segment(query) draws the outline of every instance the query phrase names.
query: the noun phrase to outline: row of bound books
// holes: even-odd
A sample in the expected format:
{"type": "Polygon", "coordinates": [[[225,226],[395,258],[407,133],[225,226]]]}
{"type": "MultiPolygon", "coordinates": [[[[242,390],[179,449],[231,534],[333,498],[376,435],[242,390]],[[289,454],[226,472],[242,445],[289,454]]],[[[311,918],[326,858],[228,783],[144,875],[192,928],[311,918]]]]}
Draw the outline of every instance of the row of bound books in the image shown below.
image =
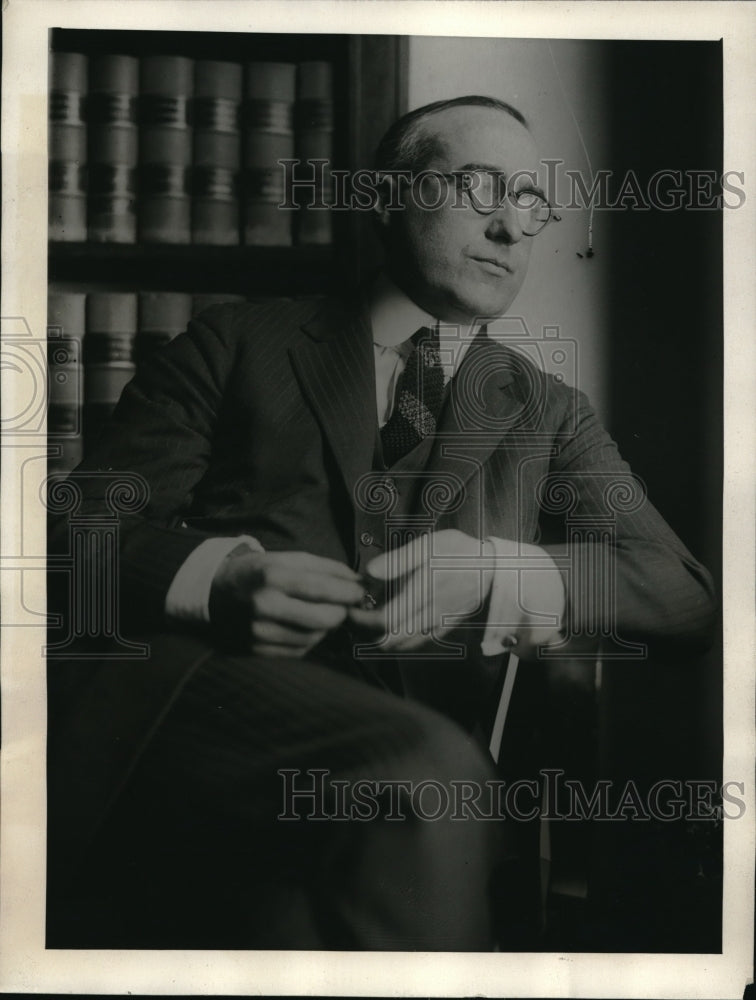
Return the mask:
{"type": "Polygon", "coordinates": [[[330,204],[329,168],[333,154],[333,84],[331,63],[320,61],[294,63],[197,60],[176,56],[86,55],[74,52],[53,52],[50,60],[49,141],[49,231],[51,240],[117,243],[147,243],[281,246],[331,243],[331,212],[321,206],[330,204]],[[312,184],[292,190],[288,182],[295,171],[297,180],[312,178],[312,184]],[[280,160],[297,160],[303,165],[283,167],[280,160]],[[301,208],[292,207],[292,192],[301,208]]]}
{"type": "Polygon", "coordinates": [[[243,297],[229,294],[200,295],[166,292],[127,293],[103,292],[50,292],[48,299],[48,437],[50,448],[49,467],[51,471],[66,472],[74,468],[82,458],[85,450],[114,409],[124,387],[144,359],[184,330],[192,317],[217,302],[243,301],[243,297]]]}

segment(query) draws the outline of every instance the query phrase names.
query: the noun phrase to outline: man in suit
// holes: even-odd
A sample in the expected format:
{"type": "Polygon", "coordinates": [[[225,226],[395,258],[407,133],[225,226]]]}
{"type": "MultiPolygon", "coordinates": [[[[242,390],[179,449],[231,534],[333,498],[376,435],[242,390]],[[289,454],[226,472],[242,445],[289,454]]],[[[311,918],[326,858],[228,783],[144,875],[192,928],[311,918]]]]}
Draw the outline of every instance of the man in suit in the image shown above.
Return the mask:
{"type": "MultiPolygon", "coordinates": [[[[584,397],[488,336],[485,322],[506,314],[523,282],[533,241],[551,213],[537,182],[538,155],[523,116],[501,101],[471,97],[429,105],[396,122],[379,146],[376,218],[386,250],[385,272],[356,298],[324,302],[291,301],[210,309],[144,367],[125,391],[112,421],[74,477],[81,516],[112,510],[112,478],[124,475],[143,492],[140,510],[119,510],[120,644],[109,659],[53,660],[50,669],[50,946],[339,948],[484,950],[496,945],[490,890],[508,850],[503,823],[421,814],[417,786],[483,788],[496,774],[485,749],[511,649],[524,660],[591,641],[695,644],[705,637],[712,608],[711,580],[648,502],[584,397]],[[358,783],[382,782],[368,820],[354,821],[358,783]],[[135,661],[123,655],[124,638],[149,645],[149,658],[135,661]],[[565,516],[592,529],[567,534],[565,516]]],[[[52,551],[69,544],[65,517],[51,531],[52,551]]]]}

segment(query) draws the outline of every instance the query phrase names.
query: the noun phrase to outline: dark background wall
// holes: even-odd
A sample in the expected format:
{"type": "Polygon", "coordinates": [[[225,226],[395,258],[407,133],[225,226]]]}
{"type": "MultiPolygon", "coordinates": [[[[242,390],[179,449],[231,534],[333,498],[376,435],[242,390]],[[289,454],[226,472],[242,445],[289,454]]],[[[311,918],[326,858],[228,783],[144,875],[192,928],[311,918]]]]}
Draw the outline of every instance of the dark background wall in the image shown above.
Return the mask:
{"type": "MultiPolygon", "coordinates": [[[[721,589],[723,377],[722,280],[722,214],[712,209],[652,210],[612,211],[609,217],[612,262],[609,292],[610,323],[607,370],[610,426],[632,468],[645,480],[652,498],[684,541],[711,571],[721,589]]],[[[609,166],[618,176],[634,170],[644,190],[649,177],[661,169],[681,171],[683,176],[706,170],[722,173],[722,52],[720,43],[612,42],[607,63],[607,94],[609,105],[609,166]]],[[[681,724],[695,743],[687,749],[712,778],[718,774],[721,751],[721,649],[687,664],[685,678],[672,674],[667,729],[673,733],[681,724]]]]}
{"type": "MultiPolygon", "coordinates": [[[[586,258],[588,213],[585,209],[565,209],[559,226],[550,226],[535,240],[530,272],[513,308],[536,338],[544,325],[552,325],[577,344],[576,384],[586,391],[661,513],[721,585],[722,395],[722,215],[718,210],[636,208],[629,198],[624,209],[597,206],[593,219],[595,257],[586,258]]],[[[561,158],[566,169],[579,171],[590,187],[591,172],[610,171],[610,203],[630,170],[645,195],[650,177],[661,170],[681,171],[684,178],[701,171],[722,172],[722,50],[719,42],[603,41],[413,36],[409,40],[408,107],[466,93],[483,93],[511,101],[527,115],[543,158],[561,158]]],[[[717,778],[721,764],[721,643],[708,656],[648,665],[606,669],[604,678],[618,687],[607,746],[618,767],[690,769],[717,778]],[[640,714],[648,740],[629,738],[640,714]]],[[[562,183],[556,192],[563,204],[570,190],[562,183]]]]}
{"type": "MultiPolygon", "coordinates": [[[[628,197],[625,208],[596,207],[593,218],[594,257],[586,257],[588,213],[585,209],[564,210],[562,222],[535,239],[529,276],[513,308],[536,337],[547,323],[578,344],[577,384],[588,393],[635,473],[645,481],[650,497],[685,543],[712,573],[721,594],[723,373],[722,282],[722,212],[685,206],[671,211],[637,205],[628,197]]],[[[409,45],[409,107],[465,93],[484,93],[510,101],[527,115],[543,157],[563,159],[565,168],[580,171],[590,187],[591,172],[610,171],[610,203],[631,170],[641,195],[647,195],[650,178],[660,170],[680,171],[684,180],[704,170],[722,174],[722,50],[719,42],[675,42],[413,37],[409,45]]],[[[551,824],[549,923],[552,947],[626,951],[717,951],[720,946],[721,892],[720,871],[721,827],[715,823],[628,823],[595,825],[551,824]]],[[[722,648],[719,634],[708,653],[658,653],[642,662],[605,661],[597,690],[592,665],[555,670],[532,692],[526,720],[538,719],[547,735],[549,762],[592,780],[599,776],[614,779],[616,789],[631,778],[643,789],[660,779],[721,781],[722,735],[722,648]]]]}
{"type": "MultiPolygon", "coordinates": [[[[681,210],[615,211],[610,214],[611,276],[608,297],[611,321],[607,359],[609,425],[622,451],[676,532],[711,572],[721,595],[723,378],[722,212],[693,206],[681,210]]],[[[680,171],[685,178],[706,170],[721,176],[723,127],[722,52],[720,43],[613,42],[606,62],[609,115],[608,167],[618,174],[634,170],[643,189],[658,170],[680,171]]],[[[606,670],[602,726],[607,766],[612,776],[640,775],[648,781],[669,778],[721,780],[722,742],[722,646],[719,628],[711,650],[703,655],[653,658],[636,671],[606,670]]],[[[611,831],[604,844],[607,877],[602,886],[604,912],[615,915],[615,937],[626,944],[656,942],[665,950],[719,950],[721,825],[696,822],[644,831],[637,825],[611,831]]]]}

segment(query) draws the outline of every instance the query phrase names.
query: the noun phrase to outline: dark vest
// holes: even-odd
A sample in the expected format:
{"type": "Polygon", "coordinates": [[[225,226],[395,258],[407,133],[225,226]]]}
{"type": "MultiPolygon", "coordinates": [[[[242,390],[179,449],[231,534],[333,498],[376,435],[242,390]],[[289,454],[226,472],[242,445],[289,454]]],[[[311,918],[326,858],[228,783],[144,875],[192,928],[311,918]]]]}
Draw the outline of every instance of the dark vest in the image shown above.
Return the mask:
{"type": "MultiPolygon", "coordinates": [[[[379,644],[365,642],[363,637],[350,634],[349,638],[367,676],[395,692],[422,702],[453,718],[468,730],[484,733],[492,722],[502,678],[503,657],[484,658],[479,649],[488,610],[487,603],[470,619],[479,625],[473,630],[455,629],[436,644],[431,654],[397,658],[383,655],[379,644]]],[[[358,572],[367,575],[367,565],[376,555],[399,548],[418,536],[442,529],[446,516],[444,501],[448,496],[443,472],[427,473],[426,468],[434,443],[433,437],[427,437],[410,452],[389,468],[383,464],[380,437],[376,435],[374,468],[358,482],[355,499],[355,538],[358,572]]],[[[379,602],[387,597],[380,583],[369,581],[379,602]]],[[[424,584],[432,588],[430,577],[424,584]]]]}

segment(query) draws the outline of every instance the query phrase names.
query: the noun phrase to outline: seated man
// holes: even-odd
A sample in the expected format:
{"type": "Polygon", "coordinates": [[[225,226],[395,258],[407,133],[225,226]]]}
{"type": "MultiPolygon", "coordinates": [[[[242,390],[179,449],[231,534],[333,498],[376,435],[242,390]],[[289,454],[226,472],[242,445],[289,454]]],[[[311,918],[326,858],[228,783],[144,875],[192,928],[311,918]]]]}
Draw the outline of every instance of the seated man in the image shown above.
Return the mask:
{"type": "MultiPolygon", "coordinates": [[[[99,661],[83,652],[50,662],[48,947],[488,949],[498,945],[491,914],[491,883],[507,855],[506,824],[435,808],[431,798],[461,785],[478,790],[497,776],[487,748],[510,650],[524,660],[589,640],[695,643],[705,638],[713,608],[711,580],[648,502],[584,397],[487,335],[486,322],[506,314],[524,280],[533,239],[550,219],[551,209],[537,184],[538,156],[525,120],[511,106],[489,98],[464,97],[412,111],[391,128],[378,148],[375,214],[385,244],[386,270],[358,298],[315,303],[301,300],[212,308],[139,370],[98,442],[68,484],[78,496],[77,517],[105,517],[118,507],[117,615],[112,654],[99,661]],[[119,475],[141,500],[116,504],[119,475]],[[592,530],[565,535],[565,514],[592,530]],[[546,521],[559,522],[563,536],[547,542],[546,521]]],[[[80,553],[92,588],[113,586],[113,562],[98,573],[93,547],[80,553]]],[[[66,551],[71,538],[67,517],[57,516],[50,551],[66,551]]],[[[76,614],[94,591],[77,590],[70,601],[76,614]]]]}

